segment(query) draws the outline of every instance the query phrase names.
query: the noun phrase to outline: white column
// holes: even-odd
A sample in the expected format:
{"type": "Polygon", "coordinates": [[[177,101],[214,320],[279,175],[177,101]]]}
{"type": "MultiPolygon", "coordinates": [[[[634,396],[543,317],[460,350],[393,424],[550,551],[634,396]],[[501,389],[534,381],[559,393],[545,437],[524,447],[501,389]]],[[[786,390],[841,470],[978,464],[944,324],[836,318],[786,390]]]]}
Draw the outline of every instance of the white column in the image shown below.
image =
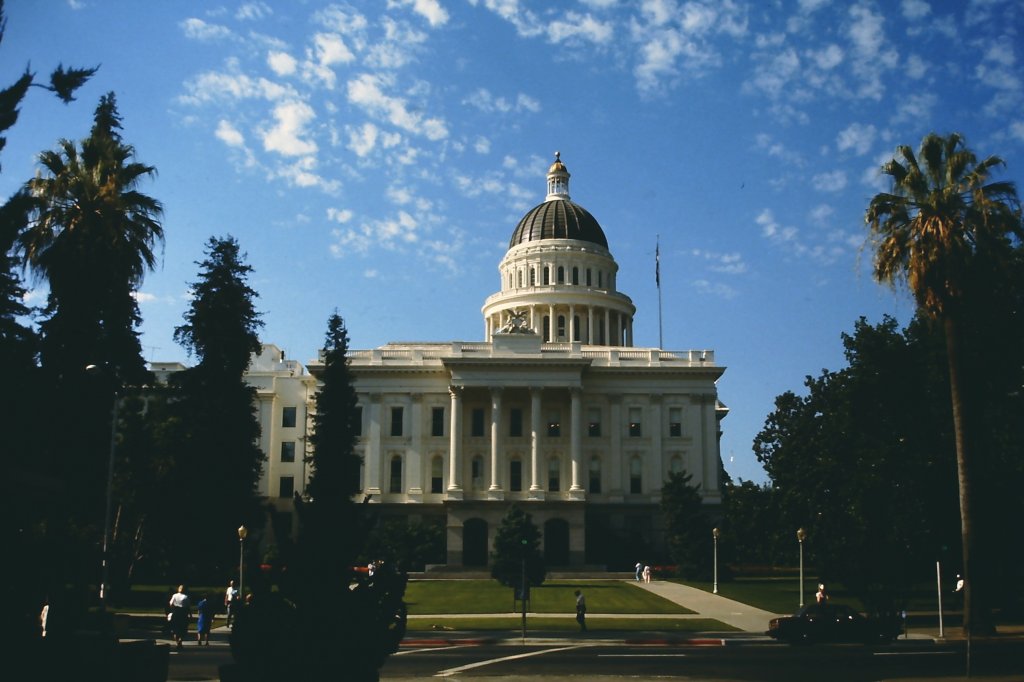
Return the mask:
{"type": "Polygon", "coordinates": [[[574,304],[569,306],[568,323],[568,340],[570,343],[574,341],[576,337],[575,320],[575,308],[574,304]]]}
{"type": "Polygon", "coordinates": [[[539,462],[539,441],[541,425],[541,388],[530,388],[531,408],[531,480],[530,489],[531,493],[540,493],[543,489],[539,484],[540,479],[539,462]]]}
{"type": "Polygon", "coordinates": [[[610,321],[611,311],[610,309],[605,309],[604,314],[604,329],[605,333],[604,336],[606,345],[619,345],[617,344],[612,344],[611,331],[610,321]]]}
{"type": "Polygon", "coordinates": [[[585,490],[581,484],[582,468],[581,442],[582,420],[581,399],[582,391],[579,387],[570,388],[571,405],[570,418],[570,445],[571,467],[571,481],[570,492],[577,492],[581,493],[585,490]]]}
{"type": "Polygon", "coordinates": [[[493,386],[490,390],[492,402],[491,407],[491,482],[489,490],[494,491],[501,491],[500,479],[501,465],[499,461],[499,444],[501,421],[501,400],[502,388],[493,386]]]}
{"type": "Polygon", "coordinates": [[[410,441],[406,451],[406,487],[408,496],[422,496],[423,490],[423,473],[421,459],[424,445],[422,423],[422,394],[415,394],[411,396],[410,433],[410,441]]]}
{"type": "Polygon", "coordinates": [[[609,470],[609,493],[621,500],[624,493],[623,478],[627,464],[623,460],[622,435],[623,431],[622,400],[620,395],[610,395],[609,400],[609,427],[608,432],[610,447],[609,470]]]}
{"type": "Polygon", "coordinates": [[[662,416],[663,402],[661,395],[652,395],[650,399],[649,418],[651,423],[649,432],[651,447],[651,451],[648,458],[649,464],[649,469],[644,479],[650,481],[650,489],[653,495],[660,499],[660,492],[663,486],[665,476],[663,464],[663,451],[662,447],[663,439],[663,420],[662,416]]]}
{"type": "Polygon", "coordinates": [[[588,319],[587,340],[586,338],[587,343],[593,345],[594,343],[594,306],[588,306],[588,319]]]}
{"type": "Polygon", "coordinates": [[[555,310],[553,305],[549,305],[549,316],[548,339],[545,341],[552,342],[556,341],[557,329],[555,314],[555,310]]]}
{"type": "Polygon", "coordinates": [[[459,386],[450,386],[449,390],[451,398],[450,421],[449,483],[448,490],[449,498],[461,499],[462,492],[461,481],[461,449],[462,435],[461,430],[462,404],[461,399],[463,387],[459,386]]]}
{"type": "Polygon", "coordinates": [[[370,394],[370,411],[369,436],[367,440],[366,449],[367,460],[365,469],[366,477],[366,494],[379,496],[381,492],[380,483],[382,448],[381,433],[381,394],[370,394]]]}

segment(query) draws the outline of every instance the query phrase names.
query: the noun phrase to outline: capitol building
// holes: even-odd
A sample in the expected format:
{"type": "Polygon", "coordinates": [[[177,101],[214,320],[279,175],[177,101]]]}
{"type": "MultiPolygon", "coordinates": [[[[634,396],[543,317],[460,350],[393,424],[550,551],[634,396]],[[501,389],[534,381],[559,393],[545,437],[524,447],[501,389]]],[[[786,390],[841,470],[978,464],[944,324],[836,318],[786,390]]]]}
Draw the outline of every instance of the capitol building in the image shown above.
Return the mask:
{"type": "MultiPolygon", "coordinates": [[[[665,548],[659,505],[662,486],[671,472],[688,472],[709,506],[719,504],[721,422],[728,410],[718,399],[716,383],[724,371],[710,350],[673,351],[633,346],[634,302],[616,287],[618,268],[601,225],[589,212],[569,198],[569,172],[557,154],[547,173],[546,199],[526,213],[513,229],[507,251],[499,265],[500,288],[482,303],[484,340],[390,344],[349,353],[361,424],[357,450],[362,459],[362,490],[385,518],[403,518],[444,527],[447,566],[486,567],[495,533],[510,504],[520,505],[541,531],[543,551],[548,567],[596,566],[617,560],[631,564],[642,557],[611,557],[608,553],[639,543],[657,553],[665,548]]],[[[250,365],[248,380],[257,390],[265,461],[259,493],[287,512],[294,493],[303,494],[309,472],[303,456],[322,360],[313,359],[303,366],[268,343],[250,365]]],[[[158,376],[178,369],[171,363],[153,363],[158,376]]]]}

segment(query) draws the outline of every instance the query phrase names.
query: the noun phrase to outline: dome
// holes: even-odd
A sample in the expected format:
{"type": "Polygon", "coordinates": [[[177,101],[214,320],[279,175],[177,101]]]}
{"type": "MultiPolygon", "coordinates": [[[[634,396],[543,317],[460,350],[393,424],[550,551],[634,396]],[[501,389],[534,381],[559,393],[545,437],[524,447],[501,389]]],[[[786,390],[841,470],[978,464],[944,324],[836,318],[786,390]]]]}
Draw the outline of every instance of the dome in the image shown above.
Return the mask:
{"type": "Polygon", "coordinates": [[[545,201],[532,209],[519,221],[510,241],[509,248],[526,243],[549,239],[570,239],[596,243],[607,250],[608,244],[604,232],[597,221],[586,209],[567,199],[555,199],[545,201]]]}
{"type": "Polygon", "coordinates": [[[526,243],[549,239],[570,239],[595,243],[606,249],[608,248],[607,240],[598,222],[587,210],[570,200],[568,190],[568,185],[570,174],[560,158],[560,153],[556,151],[555,160],[549,168],[547,174],[548,193],[545,201],[532,209],[520,220],[511,238],[509,248],[526,243]]]}

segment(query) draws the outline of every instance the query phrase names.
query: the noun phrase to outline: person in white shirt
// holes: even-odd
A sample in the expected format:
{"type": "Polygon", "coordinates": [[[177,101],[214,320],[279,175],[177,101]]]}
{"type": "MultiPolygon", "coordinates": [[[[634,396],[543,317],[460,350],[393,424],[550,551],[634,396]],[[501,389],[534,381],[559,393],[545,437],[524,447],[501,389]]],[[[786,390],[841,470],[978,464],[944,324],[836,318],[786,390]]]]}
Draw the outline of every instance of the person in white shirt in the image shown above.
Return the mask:
{"type": "Polygon", "coordinates": [[[179,650],[183,645],[183,639],[187,636],[188,622],[190,615],[190,601],[185,591],[184,585],[179,585],[177,591],[171,598],[169,602],[171,631],[179,650]]]}

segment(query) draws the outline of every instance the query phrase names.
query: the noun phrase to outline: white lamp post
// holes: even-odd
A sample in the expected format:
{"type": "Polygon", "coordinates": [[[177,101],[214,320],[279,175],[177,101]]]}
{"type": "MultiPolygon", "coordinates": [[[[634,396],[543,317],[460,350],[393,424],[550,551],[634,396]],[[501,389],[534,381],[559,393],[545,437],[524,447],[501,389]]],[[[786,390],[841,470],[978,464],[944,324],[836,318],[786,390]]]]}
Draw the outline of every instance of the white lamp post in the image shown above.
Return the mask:
{"type": "Polygon", "coordinates": [[[799,545],[799,606],[804,607],[804,576],[803,553],[803,543],[806,538],[806,532],[802,527],[798,529],[796,533],[799,545]]]}
{"type": "Polygon", "coordinates": [[[243,525],[238,528],[237,532],[240,544],[239,567],[239,597],[241,601],[240,603],[244,605],[244,586],[243,582],[244,562],[244,542],[248,532],[246,527],[243,525]]]}
{"type": "Polygon", "coordinates": [[[714,570],[713,579],[714,577],[713,591],[714,595],[718,593],[717,545],[720,531],[716,526],[712,531],[714,546],[714,559],[713,564],[714,570]]]}

